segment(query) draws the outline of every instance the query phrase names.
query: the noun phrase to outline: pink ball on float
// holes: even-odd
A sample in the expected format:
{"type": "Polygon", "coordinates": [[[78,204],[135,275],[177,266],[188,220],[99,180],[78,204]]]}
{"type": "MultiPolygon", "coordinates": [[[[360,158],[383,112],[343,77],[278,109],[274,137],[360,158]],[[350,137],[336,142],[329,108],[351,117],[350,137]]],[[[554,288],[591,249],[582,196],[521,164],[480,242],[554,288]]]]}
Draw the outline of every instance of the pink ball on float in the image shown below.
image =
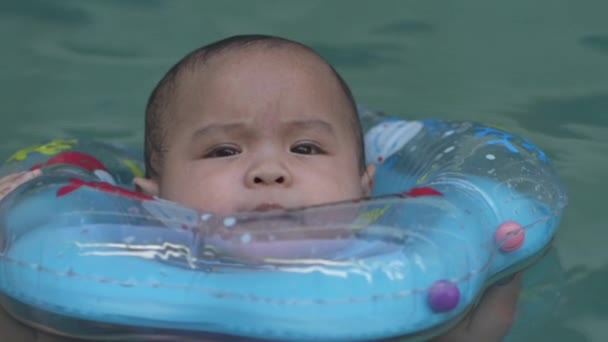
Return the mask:
{"type": "Polygon", "coordinates": [[[522,226],[518,223],[514,221],[509,220],[500,224],[496,230],[495,237],[496,242],[499,244],[500,249],[507,252],[511,252],[519,249],[522,245],[525,239],[525,231],[522,226]]]}

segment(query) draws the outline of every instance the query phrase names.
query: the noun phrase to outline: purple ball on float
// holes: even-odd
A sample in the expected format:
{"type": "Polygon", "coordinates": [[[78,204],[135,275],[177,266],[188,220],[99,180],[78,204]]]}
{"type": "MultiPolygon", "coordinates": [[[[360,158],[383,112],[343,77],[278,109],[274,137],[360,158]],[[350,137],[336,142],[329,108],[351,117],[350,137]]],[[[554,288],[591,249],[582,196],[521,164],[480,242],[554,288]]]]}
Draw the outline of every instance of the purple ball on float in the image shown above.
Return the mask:
{"type": "Polygon", "coordinates": [[[445,312],[449,311],[453,309],[458,305],[460,298],[460,292],[457,286],[452,282],[448,280],[439,280],[434,283],[431,287],[428,293],[428,300],[429,304],[433,311],[438,312],[445,312]]]}

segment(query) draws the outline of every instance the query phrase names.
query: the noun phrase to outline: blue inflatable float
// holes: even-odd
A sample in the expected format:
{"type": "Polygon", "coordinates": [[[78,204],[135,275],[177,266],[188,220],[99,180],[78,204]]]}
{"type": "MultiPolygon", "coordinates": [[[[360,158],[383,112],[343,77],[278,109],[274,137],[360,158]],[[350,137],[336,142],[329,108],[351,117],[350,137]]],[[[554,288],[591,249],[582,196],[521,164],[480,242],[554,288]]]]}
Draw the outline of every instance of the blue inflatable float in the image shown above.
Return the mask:
{"type": "Polygon", "coordinates": [[[22,185],[0,202],[0,295],[2,307],[24,323],[66,336],[105,340],[174,340],[179,338],[229,336],[233,339],[296,341],[358,341],[402,337],[418,340],[438,334],[459,321],[489,284],[530,265],[550,247],[567,201],[563,187],[545,153],[525,138],[474,123],[430,120],[412,121],[359,109],[365,133],[366,156],[377,166],[373,198],[290,210],[222,216],[199,211],[129,190],[133,176],[142,173],[139,155],[119,146],[75,139],[61,139],[19,150],[5,163],[1,174],[40,167],[44,175],[22,185]]]}

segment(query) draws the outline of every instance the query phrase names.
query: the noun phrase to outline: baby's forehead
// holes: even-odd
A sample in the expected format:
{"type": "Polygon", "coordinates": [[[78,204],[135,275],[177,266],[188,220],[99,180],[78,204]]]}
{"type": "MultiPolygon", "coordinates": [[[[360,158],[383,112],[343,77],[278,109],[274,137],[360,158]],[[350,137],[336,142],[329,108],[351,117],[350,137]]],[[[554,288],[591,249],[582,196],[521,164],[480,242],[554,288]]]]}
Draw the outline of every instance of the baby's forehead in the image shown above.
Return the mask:
{"type": "Polygon", "coordinates": [[[256,102],[278,96],[289,87],[300,97],[307,97],[311,101],[321,101],[330,99],[339,103],[344,107],[353,107],[353,99],[348,87],[331,65],[316,53],[298,46],[246,46],[248,47],[233,48],[214,53],[198,62],[193,62],[189,68],[184,68],[175,81],[173,100],[178,102],[200,96],[200,101],[221,99],[229,94],[234,96],[228,100],[228,104],[238,100],[249,93],[253,93],[259,88],[273,88],[276,92],[259,92],[260,96],[251,99],[256,102]]]}
{"type": "Polygon", "coordinates": [[[317,82],[337,81],[339,77],[337,73],[329,63],[314,51],[306,47],[288,43],[276,45],[264,43],[242,46],[234,46],[204,54],[192,60],[189,67],[183,69],[181,81],[190,78],[204,78],[208,80],[212,77],[220,78],[232,77],[240,72],[255,69],[262,71],[270,69],[286,70],[290,76],[308,77],[317,82]]]}
{"type": "Polygon", "coordinates": [[[256,62],[256,57],[266,58],[273,60],[291,60],[304,66],[307,64],[314,64],[320,71],[330,67],[329,63],[313,50],[305,46],[296,44],[292,42],[281,43],[255,42],[247,45],[232,46],[208,53],[203,58],[204,62],[203,65],[207,65],[219,62],[244,64],[256,62]]]}
{"type": "Polygon", "coordinates": [[[287,83],[294,85],[289,93],[291,103],[294,98],[302,98],[302,108],[320,108],[317,113],[347,129],[357,130],[354,100],[347,85],[329,63],[313,51],[306,48],[294,45],[267,46],[260,45],[225,49],[207,56],[186,68],[176,80],[174,99],[177,103],[176,110],[179,114],[174,118],[182,120],[184,113],[202,113],[195,110],[179,110],[187,103],[194,101],[198,107],[208,109],[212,107],[219,111],[207,110],[202,111],[207,121],[221,121],[225,119],[224,109],[242,108],[243,111],[248,111],[254,105],[264,101],[273,101],[280,97],[281,85],[287,83]],[[256,97],[256,87],[277,87],[276,92],[262,92],[256,97]],[[249,75],[259,78],[250,82],[242,81],[249,75]],[[327,110],[328,106],[323,106],[326,102],[330,103],[331,109],[327,110]]]}

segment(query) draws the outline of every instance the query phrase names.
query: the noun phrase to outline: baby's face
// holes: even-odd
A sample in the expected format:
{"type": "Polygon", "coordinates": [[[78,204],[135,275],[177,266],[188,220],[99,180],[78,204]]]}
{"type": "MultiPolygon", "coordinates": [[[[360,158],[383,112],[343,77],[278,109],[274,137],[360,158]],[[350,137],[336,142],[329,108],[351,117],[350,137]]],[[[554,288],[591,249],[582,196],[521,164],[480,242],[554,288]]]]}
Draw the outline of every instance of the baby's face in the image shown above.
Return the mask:
{"type": "Polygon", "coordinates": [[[349,104],[337,81],[328,67],[310,54],[282,49],[268,50],[251,49],[247,51],[227,53],[211,59],[204,67],[204,72],[195,71],[180,78],[167,141],[167,150],[164,154],[160,175],[156,181],[158,196],[203,210],[223,213],[300,207],[356,198],[369,194],[374,169],[368,168],[370,173],[362,173],[359,167],[357,151],[349,104]]]}

